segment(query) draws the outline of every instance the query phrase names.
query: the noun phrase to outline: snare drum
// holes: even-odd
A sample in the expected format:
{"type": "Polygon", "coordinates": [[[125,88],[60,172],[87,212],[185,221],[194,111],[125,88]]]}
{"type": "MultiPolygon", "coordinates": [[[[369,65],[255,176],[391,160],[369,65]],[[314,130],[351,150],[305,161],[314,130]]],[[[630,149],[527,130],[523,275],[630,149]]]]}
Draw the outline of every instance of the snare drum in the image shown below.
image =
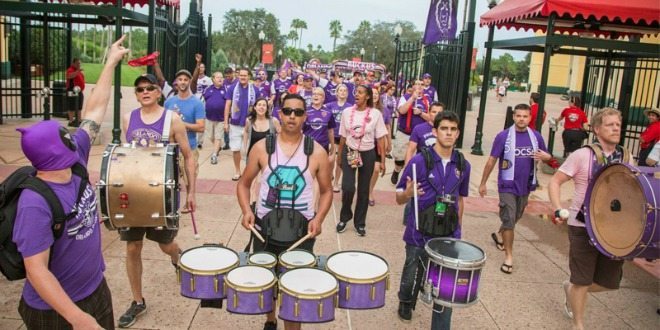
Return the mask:
{"type": "Polygon", "coordinates": [[[593,244],[603,254],[614,259],[627,259],[638,258],[656,259],[660,258],[660,229],[658,225],[659,217],[658,202],[660,198],[660,168],[642,167],[636,167],[628,164],[616,163],[606,166],[597,173],[589,186],[584,203],[585,226],[593,244]]]}
{"type": "Polygon", "coordinates": [[[263,267],[268,269],[274,272],[276,271],[276,266],[278,261],[277,257],[273,254],[268,252],[263,251],[261,252],[257,252],[249,256],[247,260],[247,265],[253,265],[263,267]]]}
{"type": "Polygon", "coordinates": [[[448,307],[467,307],[477,302],[480,276],[481,272],[486,260],[486,255],[482,249],[468,242],[451,238],[435,238],[428,241],[424,247],[429,257],[424,282],[424,290],[426,294],[431,293],[435,303],[448,307]]]}
{"type": "Polygon", "coordinates": [[[389,287],[389,270],[388,263],[382,258],[378,256],[367,252],[357,251],[343,251],[332,254],[328,259],[326,265],[326,270],[336,277],[339,282],[339,294],[338,307],[349,309],[366,309],[379,308],[385,306],[385,292],[389,287]]]}
{"type": "Polygon", "coordinates": [[[279,259],[279,273],[281,274],[287,271],[295,268],[306,267],[314,267],[316,264],[316,256],[308,251],[295,249],[297,250],[287,251],[280,254],[279,259]]]}
{"type": "Polygon", "coordinates": [[[102,220],[108,229],[113,230],[119,228],[142,227],[161,227],[169,229],[177,229],[179,219],[178,208],[179,200],[178,145],[170,144],[164,147],[140,147],[120,146],[111,144],[106,147],[103,155],[99,181],[97,184],[99,201],[102,220]]]}
{"type": "Polygon", "coordinates": [[[189,298],[198,299],[222,299],[226,297],[224,286],[224,282],[225,274],[239,265],[239,256],[233,251],[219,245],[210,245],[210,244],[189,249],[183,252],[180,257],[178,265],[178,276],[181,288],[181,295],[189,298]]]}
{"type": "Polygon", "coordinates": [[[336,279],[328,272],[314,268],[296,268],[288,271],[280,276],[279,281],[279,318],[288,321],[306,323],[317,323],[328,322],[334,320],[335,308],[337,301],[338,284],[336,279]]]}
{"type": "Polygon", "coordinates": [[[225,278],[225,289],[227,300],[227,311],[238,314],[263,314],[271,312],[273,310],[276,279],[274,273],[270,270],[260,266],[249,265],[247,266],[241,266],[230,271],[225,278]]]}

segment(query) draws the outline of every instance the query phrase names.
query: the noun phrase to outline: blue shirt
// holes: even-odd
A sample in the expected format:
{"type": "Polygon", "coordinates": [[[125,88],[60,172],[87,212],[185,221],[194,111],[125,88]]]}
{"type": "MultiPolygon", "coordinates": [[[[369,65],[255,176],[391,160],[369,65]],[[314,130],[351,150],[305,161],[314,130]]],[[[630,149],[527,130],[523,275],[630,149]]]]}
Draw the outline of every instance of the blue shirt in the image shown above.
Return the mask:
{"type": "MultiPolygon", "coordinates": [[[[407,179],[407,177],[413,178],[412,171],[412,165],[416,164],[416,175],[419,186],[426,194],[418,196],[418,211],[420,212],[435,203],[437,195],[450,194],[454,196],[456,201],[454,205],[448,207],[454,207],[458,214],[460,214],[458,207],[459,196],[468,197],[471,166],[468,161],[464,160],[464,172],[459,174],[457,167],[457,157],[455,152],[444,168],[440,157],[432,147],[430,149],[434,165],[432,169],[427,169],[422,153],[414,155],[403,171],[402,176],[396,187],[397,192],[405,191],[407,179]],[[455,185],[456,188],[450,191],[455,185]]],[[[415,220],[414,209],[411,209],[406,218],[406,228],[404,232],[403,239],[406,243],[414,246],[423,247],[426,242],[433,237],[424,235],[415,228],[415,220]]],[[[461,229],[460,227],[450,237],[459,238],[461,229]]],[[[409,202],[413,205],[412,197],[409,202]]]]}
{"type": "MultiPolygon", "coordinates": [[[[182,99],[177,95],[167,99],[164,104],[165,109],[177,112],[185,123],[195,124],[200,119],[205,119],[205,113],[204,104],[196,97],[192,95],[186,99],[182,99]]],[[[197,148],[197,143],[196,132],[187,130],[187,135],[191,149],[197,148]]]]}

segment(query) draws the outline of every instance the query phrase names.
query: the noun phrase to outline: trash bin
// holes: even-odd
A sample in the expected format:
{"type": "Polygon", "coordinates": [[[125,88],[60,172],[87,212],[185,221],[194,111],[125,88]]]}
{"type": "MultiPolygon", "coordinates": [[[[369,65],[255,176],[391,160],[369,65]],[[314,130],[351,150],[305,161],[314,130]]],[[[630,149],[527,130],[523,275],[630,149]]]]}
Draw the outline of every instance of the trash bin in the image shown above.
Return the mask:
{"type": "Polygon", "coordinates": [[[51,90],[52,96],[52,116],[60,118],[68,118],[67,110],[66,85],[65,81],[57,80],[59,81],[53,81],[51,90]]]}

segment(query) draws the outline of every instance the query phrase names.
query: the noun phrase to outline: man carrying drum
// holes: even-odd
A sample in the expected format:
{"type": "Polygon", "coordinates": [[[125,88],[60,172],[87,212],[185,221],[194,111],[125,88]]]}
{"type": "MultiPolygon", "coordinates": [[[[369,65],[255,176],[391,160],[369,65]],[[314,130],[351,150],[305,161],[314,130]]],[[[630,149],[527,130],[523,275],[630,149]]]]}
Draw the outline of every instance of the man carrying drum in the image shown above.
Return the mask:
{"type": "MultiPolygon", "coordinates": [[[[454,145],[460,133],[458,126],[460,120],[455,112],[438,112],[433,123],[433,132],[437,137],[436,144],[413,156],[403,171],[403,175],[396,188],[396,200],[398,204],[405,204],[414,198],[413,170],[417,179],[417,202],[418,212],[407,212],[406,227],[403,238],[406,243],[406,255],[400,283],[398,316],[405,321],[411,321],[413,311],[428,258],[424,248],[427,241],[436,237],[444,237],[461,238],[461,220],[464,209],[463,198],[469,195],[470,164],[459,151],[454,151],[454,145]]],[[[431,329],[449,329],[451,321],[451,308],[434,304],[431,329]]]]}
{"type": "MultiPolygon", "coordinates": [[[[259,231],[265,243],[253,237],[253,252],[266,251],[278,255],[283,252],[301,238],[308,237],[298,248],[312,252],[316,237],[321,233],[323,222],[332,202],[331,174],[326,151],[312,139],[303,136],[302,127],[306,120],[305,100],[299,94],[288,94],[283,101],[283,107],[280,111],[281,131],[277,136],[271,136],[261,140],[254,145],[250,152],[245,170],[237,186],[238,201],[243,213],[242,225],[249,230],[259,231]],[[251,184],[258,172],[261,172],[261,182],[255,216],[250,207],[249,191],[251,184]],[[319,187],[318,210],[313,209],[313,180],[318,180],[319,187]]],[[[274,311],[268,314],[264,329],[277,329],[277,323],[274,311]]],[[[301,324],[285,321],[285,329],[299,329],[301,324]]]]}
{"type": "MultiPolygon", "coordinates": [[[[583,320],[586,308],[587,293],[600,292],[618,289],[622,276],[622,270],[623,260],[613,260],[599,252],[597,248],[592,245],[585,225],[582,207],[588,186],[594,175],[603,164],[597,161],[594,149],[587,147],[583,147],[570,154],[563,164],[550,180],[548,193],[551,202],[555,210],[554,223],[568,222],[570,281],[564,281],[563,288],[565,292],[564,311],[566,316],[572,320],[574,329],[584,329],[583,320]],[[574,192],[571,205],[568,212],[561,207],[561,185],[572,179],[574,183],[574,192]]],[[[594,147],[601,151],[605,164],[613,162],[621,162],[632,157],[626,149],[618,146],[620,140],[622,116],[618,110],[611,108],[604,108],[596,113],[591,120],[591,126],[598,141],[594,147]]]]}
{"type": "MultiPolygon", "coordinates": [[[[180,116],[174,111],[167,111],[157,103],[161,96],[161,89],[155,76],[148,74],[143,74],[136,79],[134,83],[136,96],[141,107],[125,114],[123,118],[123,129],[126,133],[125,137],[127,143],[134,143],[139,147],[154,146],[158,143],[178,143],[185,160],[185,170],[187,178],[195,178],[196,161],[189,143],[185,125],[180,116]]],[[[142,262],[141,255],[145,233],[147,239],[157,242],[161,250],[170,257],[173,265],[178,263],[180,251],[179,245],[174,240],[178,232],[177,230],[159,229],[148,227],[134,227],[119,231],[120,239],[127,242],[126,265],[127,273],[133,297],[131,305],[118,321],[119,327],[125,328],[134,324],[138,316],[146,312],[146,304],[142,292],[142,262]]],[[[187,189],[186,208],[191,211],[195,211],[195,179],[188,181],[187,189]]]]}

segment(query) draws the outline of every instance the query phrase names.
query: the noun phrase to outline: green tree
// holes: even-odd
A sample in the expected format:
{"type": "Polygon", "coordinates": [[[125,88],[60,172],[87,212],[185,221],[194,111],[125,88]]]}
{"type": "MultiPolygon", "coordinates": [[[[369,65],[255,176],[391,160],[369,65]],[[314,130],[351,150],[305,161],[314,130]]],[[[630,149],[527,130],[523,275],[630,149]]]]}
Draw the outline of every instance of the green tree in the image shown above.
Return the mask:
{"type": "Polygon", "coordinates": [[[260,31],[264,32],[266,37],[264,42],[270,42],[274,43],[275,49],[281,49],[285,43],[285,39],[281,37],[279,27],[279,21],[274,15],[261,8],[253,10],[238,10],[232,9],[225,13],[222,33],[220,33],[218,37],[214,37],[213,45],[219,47],[213,50],[222,49],[226,55],[230,63],[253,66],[259,62],[260,46],[258,35],[260,31]]]}
{"type": "Polygon", "coordinates": [[[332,51],[334,54],[336,47],[336,43],[337,39],[341,37],[341,35],[343,28],[341,22],[338,20],[332,20],[330,23],[330,35],[332,39],[333,37],[333,47],[332,51]]]}
{"type": "Polygon", "coordinates": [[[297,18],[292,20],[291,24],[291,28],[297,30],[299,30],[298,37],[298,44],[299,42],[298,48],[301,48],[302,37],[302,33],[303,29],[307,29],[308,28],[307,24],[304,20],[298,19],[297,18]]]}
{"type": "Polygon", "coordinates": [[[294,47],[295,47],[296,41],[297,43],[298,36],[297,32],[294,30],[290,30],[290,31],[286,37],[287,39],[291,41],[291,46],[294,47]]]}

